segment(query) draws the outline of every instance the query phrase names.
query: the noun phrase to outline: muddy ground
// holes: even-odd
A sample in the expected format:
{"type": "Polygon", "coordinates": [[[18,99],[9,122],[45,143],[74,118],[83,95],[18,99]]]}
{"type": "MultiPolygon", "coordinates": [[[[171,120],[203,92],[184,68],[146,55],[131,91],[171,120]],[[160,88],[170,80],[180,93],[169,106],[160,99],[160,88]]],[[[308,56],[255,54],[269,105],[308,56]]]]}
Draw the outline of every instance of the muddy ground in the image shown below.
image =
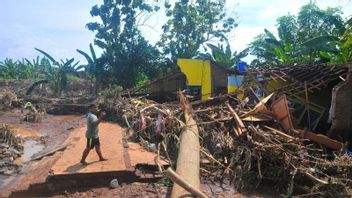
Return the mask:
{"type": "Polygon", "coordinates": [[[84,116],[76,115],[55,116],[49,115],[45,115],[41,123],[33,123],[22,121],[22,119],[27,112],[24,110],[15,109],[8,112],[0,112],[0,124],[9,124],[12,128],[16,130],[18,134],[24,137],[24,153],[17,163],[23,163],[23,169],[19,174],[11,175],[0,175],[0,197],[8,196],[11,191],[18,190],[22,190],[28,188],[29,184],[45,181],[52,165],[60,156],[60,152],[52,156],[43,159],[39,161],[31,161],[31,157],[36,154],[49,150],[58,145],[62,144],[67,138],[70,132],[75,128],[85,124],[84,116]]]}
{"type": "MultiPolygon", "coordinates": [[[[172,186],[167,186],[163,184],[157,183],[142,183],[137,182],[133,183],[127,184],[122,184],[115,189],[109,188],[96,188],[82,189],[75,191],[67,192],[63,192],[60,194],[53,195],[52,197],[61,198],[89,197],[112,197],[131,198],[135,197],[152,198],[159,198],[170,197],[172,186]]],[[[232,185],[226,182],[220,187],[219,183],[203,182],[207,180],[202,180],[202,191],[210,197],[219,198],[226,198],[230,197],[237,198],[264,198],[262,197],[269,198],[278,197],[279,195],[272,193],[266,189],[255,191],[257,192],[245,193],[240,193],[235,191],[232,185]]]]}
{"type": "MultiPolygon", "coordinates": [[[[32,184],[45,182],[52,166],[61,156],[63,152],[60,151],[51,156],[45,157],[41,160],[31,161],[31,156],[38,153],[47,151],[65,142],[72,130],[85,125],[85,119],[83,115],[67,115],[61,116],[45,115],[41,123],[30,123],[22,121],[22,117],[27,113],[22,110],[13,110],[9,112],[0,112],[0,119],[1,123],[10,124],[13,128],[17,130],[19,134],[25,137],[25,150],[21,160],[24,165],[23,171],[18,174],[10,176],[0,175],[0,197],[7,197],[14,191],[26,190],[32,184]]],[[[126,198],[131,197],[170,197],[171,188],[162,180],[157,183],[141,183],[137,182],[131,183],[121,183],[116,189],[112,189],[108,186],[101,188],[82,188],[69,191],[59,192],[55,192],[47,196],[58,197],[122,197],[126,198]]],[[[216,182],[207,181],[202,179],[202,188],[205,193],[212,197],[275,197],[267,193],[241,194],[235,191],[232,184],[226,182],[221,186],[216,182]]]]}

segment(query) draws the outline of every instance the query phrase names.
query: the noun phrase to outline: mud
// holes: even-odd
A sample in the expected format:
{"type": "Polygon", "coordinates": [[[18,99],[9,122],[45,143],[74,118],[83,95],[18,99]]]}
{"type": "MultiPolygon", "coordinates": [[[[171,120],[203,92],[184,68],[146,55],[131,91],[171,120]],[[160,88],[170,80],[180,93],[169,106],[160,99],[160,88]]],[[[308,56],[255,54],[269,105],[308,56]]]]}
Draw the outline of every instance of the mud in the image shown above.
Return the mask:
{"type": "Polygon", "coordinates": [[[81,189],[81,191],[73,192],[63,192],[62,195],[57,195],[51,196],[57,198],[71,197],[69,198],[80,197],[122,197],[126,198],[137,197],[161,197],[170,197],[170,188],[153,184],[144,183],[140,183],[134,182],[136,183],[128,184],[123,184],[118,187],[114,189],[106,188],[97,188],[85,189],[81,189]]]}
{"type": "MultiPolygon", "coordinates": [[[[49,196],[51,197],[60,198],[69,197],[67,198],[90,197],[102,197],[133,198],[137,197],[160,198],[166,198],[171,196],[172,187],[163,185],[159,183],[145,183],[135,182],[127,184],[124,183],[119,185],[117,188],[113,189],[108,187],[102,188],[82,188],[75,191],[65,191],[60,194],[49,196]]],[[[219,183],[211,183],[207,182],[201,184],[202,191],[210,197],[219,198],[225,198],[229,197],[238,198],[271,198],[280,196],[278,195],[273,195],[267,192],[255,192],[248,194],[243,194],[235,191],[232,185],[225,183],[220,186],[219,183]]]]}
{"type": "MultiPolygon", "coordinates": [[[[21,158],[17,159],[15,163],[23,164],[23,170],[18,174],[12,175],[10,176],[0,175],[0,197],[5,197],[9,196],[10,192],[16,190],[26,189],[29,185],[38,181],[45,181],[52,165],[51,163],[45,163],[53,161],[53,159],[46,159],[39,161],[31,161],[31,157],[35,154],[49,150],[52,148],[61,144],[66,140],[72,129],[84,125],[85,121],[83,116],[72,115],[59,116],[45,115],[41,123],[34,123],[24,122],[22,118],[26,114],[26,110],[15,109],[9,112],[0,112],[0,124],[10,124],[11,128],[15,129],[16,133],[20,135],[24,138],[24,152],[21,158]]],[[[57,159],[57,155],[52,157],[57,159]]]]}
{"type": "MultiPolygon", "coordinates": [[[[29,123],[21,121],[21,117],[25,112],[18,110],[13,110],[12,112],[8,112],[0,114],[0,119],[1,123],[8,123],[18,130],[18,133],[25,137],[25,153],[22,157],[21,162],[25,164],[23,171],[19,174],[10,177],[6,176],[0,175],[0,197],[6,197],[10,196],[12,192],[18,192],[11,196],[21,195],[21,197],[28,196],[27,191],[30,187],[34,187],[38,184],[45,184],[49,181],[48,177],[54,164],[62,157],[63,152],[57,152],[52,156],[46,157],[39,161],[29,161],[32,155],[42,151],[47,151],[54,147],[63,143],[74,129],[83,126],[85,122],[84,116],[58,116],[46,115],[41,123],[29,123]]],[[[55,197],[122,197],[126,198],[133,197],[170,197],[171,187],[165,186],[163,180],[159,181],[145,179],[145,182],[122,181],[117,188],[113,189],[109,188],[109,181],[103,185],[88,188],[84,187],[71,188],[71,191],[63,190],[58,191],[48,196],[55,197]]],[[[232,184],[226,182],[221,185],[217,182],[212,182],[203,180],[202,189],[205,193],[211,197],[271,197],[273,196],[260,195],[256,194],[250,195],[244,195],[235,191],[232,184]]],[[[133,177],[126,177],[132,179],[133,177]]]]}

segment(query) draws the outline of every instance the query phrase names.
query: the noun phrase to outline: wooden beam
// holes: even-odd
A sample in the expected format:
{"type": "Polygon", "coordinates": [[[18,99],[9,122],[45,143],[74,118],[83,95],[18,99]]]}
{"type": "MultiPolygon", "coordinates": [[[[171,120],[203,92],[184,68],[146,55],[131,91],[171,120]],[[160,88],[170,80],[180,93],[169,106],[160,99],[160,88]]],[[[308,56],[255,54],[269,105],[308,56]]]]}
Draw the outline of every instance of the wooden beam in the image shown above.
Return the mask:
{"type": "Polygon", "coordinates": [[[342,143],[338,141],[331,139],[328,137],[324,135],[319,134],[315,134],[315,133],[309,131],[299,130],[295,130],[299,132],[301,138],[308,139],[312,141],[325,146],[332,149],[339,150],[346,148],[344,147],[346,146],[342,143]]]}

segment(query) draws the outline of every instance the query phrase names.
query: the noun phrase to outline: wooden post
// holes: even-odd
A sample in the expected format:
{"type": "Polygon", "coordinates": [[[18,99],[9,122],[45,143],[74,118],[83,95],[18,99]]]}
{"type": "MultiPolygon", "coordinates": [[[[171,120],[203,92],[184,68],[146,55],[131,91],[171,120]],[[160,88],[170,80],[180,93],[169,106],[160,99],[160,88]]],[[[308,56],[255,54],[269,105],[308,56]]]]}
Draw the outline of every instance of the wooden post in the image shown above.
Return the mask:
{"type": "MultiPolygon", "coordinates": [[[[191,106],[187,103],[185,98],[183,94],[179,93],[180,100],[180,104],[184,111],[184,115],[186,123],[186,126],[182,132],[180,136],[180,144],[178,154],[176,171],[178,175],[182,178],[190,185],[199,190],[200,188],[200,153],[199,132],[196,123],[191,115],[191,110],[192,110],[191,106]]],[[[180,186],[176,183],[174,183],[171,196],[172,198],[187,197],[193,197],[187,190],[180,186]]]]}
{"type": "Polygon", "coordinates": [[[305,80],[304,84],[305,88],[305,94],[306,104],[308,116],[308,125],[310,130],[312,130],[311,126],[310,111],[309,103],[308,94],[307,83],[305,80]]]}

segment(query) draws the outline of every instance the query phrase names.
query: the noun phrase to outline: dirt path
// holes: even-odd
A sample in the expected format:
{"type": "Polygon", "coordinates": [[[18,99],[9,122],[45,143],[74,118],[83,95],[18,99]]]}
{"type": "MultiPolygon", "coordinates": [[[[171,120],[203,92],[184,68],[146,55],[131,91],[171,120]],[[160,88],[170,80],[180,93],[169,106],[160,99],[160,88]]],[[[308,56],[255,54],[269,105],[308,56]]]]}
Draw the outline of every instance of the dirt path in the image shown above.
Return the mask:
{"type": "MultiPolygon", "coordinates": [[[[37,161],[25,162],[26,165],[21,173],[9,178],[0,175],[3,187],[0,187],[0,197],[8,197],[12,191],[17,191],[26,190],[32,185],[46,183],[48,174],[55,175],[65,174],[88,173],[99,171],[113,170],[117,169],[126,170],[133,169],[137,163],[144,162],[147,164],[153,164],[155,155],[143,150],[138,144],[128,143],[128,148],[125,147],[122,136],[122,130],[118,125],[111,123],[102,123],[100,131],[101,138],[103,153],[110,161],[95,163],[98,159],[94,150],[87,160],[92,163],[86,167],[78,166],[78,162],[85,145],[84,130],[85,120],[83,116],[55,116],[47,115],[41,123],[31,123],[21,122],[20,118],[24,113],[20,111],[16,110],[15,111],[4,113],[0,115],[0,122],[9,124],[18,129],[18,133],[26,137],[26,141],[30,151],[24,161],[28,160],[32,154],[41,150],[46,151],[51,149],[58,145],[62,144],[68,138],[73,140],[73,144],[64,151],[57,152],[53,155],[37,161]],[[38,151],[36,145],[42,146],[38,151]]],[[[56,197],[121,197],[125,198],[134,197],[169,197],[171,188],[151,182],[147,183],[131,182],[121,182],[118,188],[114,189],[110,189],[108,183],[103,185],[103,187],[92,187],[88,188],[80,187],[75,188],[68,191],[63,190],[56,192],[51,196],[56,197]]],[[[227,184],[220,186],[216,182],[206,183],[202,183],[202,190],[211,197],[264,197],[262,196],[244,196],[234,191],[232,184],[227,184]]]]}
{"type": "MultiPolygon", "coordinates": [[[[97,157],[94,151],[90,154],[87,161],[92,163],[84,168],[78,163],[81,153],[85,147],[86,143],[85,135],[85,118],[82,116],[54,116],[48,115],[39,123],[30,123],[21,121],[21,117],[26,113],[20,110],[14,110],[11,112],[7,112],[0,115],[0,119],[1,123],[9,124],[16,130],[19,135],[25,137],[25,144],[28,144],[25,155],[22,159],[25,165],[21,173],[10,177],[4,176],[0,176],[1,182],[0,193],[0,197],[5,197],[9,196],[11,192],[15,191],[19,192],[27,189],[34,184],[46,183],[48,174],[55,175],[64,175],[86,173],[107,172],[119,171],[133,171],[137,163],[154,164],[154,160],[155,154],[145,151],[142,147],[135,143],[128,143],[128,148],[126,148],[126,142],[123,141],[123,135],[122,130],[118,125],[111,123],[102,123],[100,127],[100,135],[103,153],[109,160],[105,162],[101,162],[97,163],[97,157]],[[64,152],[57,152],[53,155],[37,161],[29,161],[30,157],[35,153],[48,151],[57,146],[64,144],[65,140],[71,144],[64,152]]],[[[147,195],[150,186],[138,185],[138,189],[145,189],[147,195]]],[[[131,188],[126,187],[132,191],[135,191],[135,184],[131,188]]],[[[75,189],[80,191],[82,189],[75,189]]]]}
{"type": "Polygon", "coordinates": [[[31,155],[48,150],[60,144],[65,141],[73,129],[84,125],[85,121],[83,116],[70,115],[68,116],[58,116],[46,115],[41,123],[32,123],[21,121],[26,112],[21,110],[13,110],[10,112],[1,112],[0,117],[0,124],[8,124],[20,135],[24,138],[24,153],[18,162],[23,164],[23,170],[18,174],[9,176],[5,175],[0,175],[0,197],[7,197],[11,191],[25,189],[32,183],[36,183],[45,180],[54,162],[60,157],[61,153],[58,153],[51,157],[45,158],[40,161],[30,161],[31,155]]]}

